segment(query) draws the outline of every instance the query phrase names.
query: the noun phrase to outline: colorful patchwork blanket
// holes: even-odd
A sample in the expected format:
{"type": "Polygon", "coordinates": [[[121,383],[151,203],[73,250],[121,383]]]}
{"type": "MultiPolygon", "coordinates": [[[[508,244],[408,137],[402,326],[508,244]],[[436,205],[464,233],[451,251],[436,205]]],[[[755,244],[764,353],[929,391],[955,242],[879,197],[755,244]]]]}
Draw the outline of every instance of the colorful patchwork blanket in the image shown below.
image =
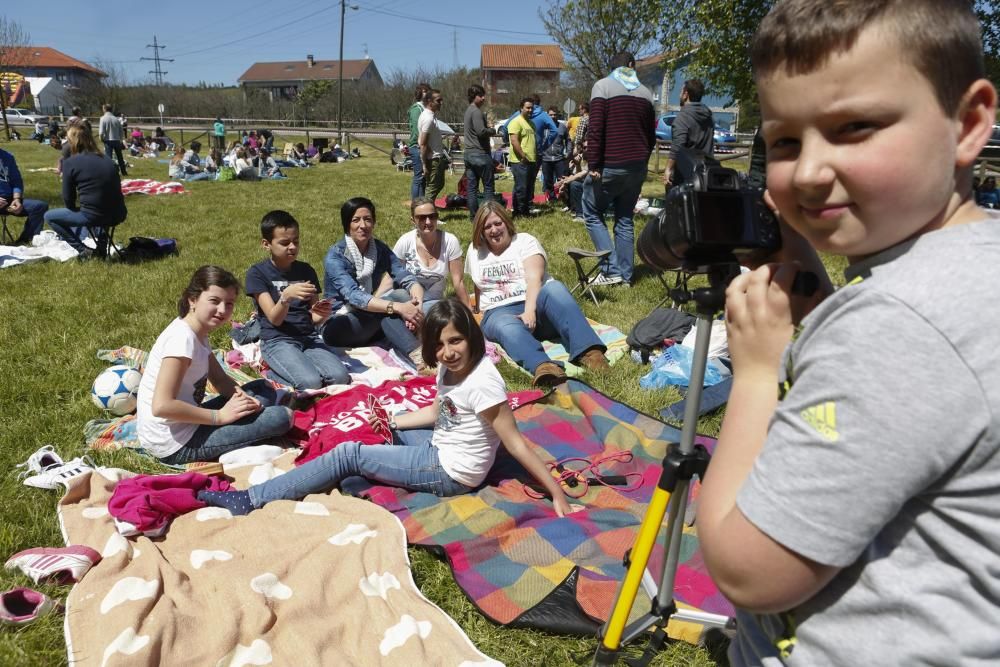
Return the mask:
{"type": "MultiPolygon", "coordinates": [[[[410,542],[439,552],[447,558],[459,586],[484,615],[502,625],[539,628],[560,633],[592,635],[609,616],[623,572],[623,555],[632,545],[661,470],[660,464],[669,444],[679,441],[680,431],[597,392],[580,381],[570,380],[565,387],[514,411],[521,432],[546,461],[574,459],[605,460],[596,470],[603,475],[625,476],[624,485],[589,482],[582,497],[572,501],[586,508],[565,518],[558,518],[547,501],[531,500],[522,485],[531,478],[510,456],[500,456],[485,485],[473,494],[447,498],[361,483],[343,491],[359,494],[392,511],[402,521],[410,542]]],[[[727,616],[734,612],[709,577],[701,557],[694,527],[685,525],[675,593],[679,605],[727,616]]],[[[672,620],[670,636],[698,641],[702,627],[672,620]]],[[[662,530],[649,567],[658,579],[663,564],[662,530]]],[[[649,611],[649,598],[641,591],[633,610],[633,618],[649,611]]],[[[698,443],[711,447],[715,441],[699,436],[698,443]]],[[[567,461],[567,466],[581,467],[580,461],[567,461]]],[[[697,499],[698,483],[694,485],[692,499],[697,499]]]]}
{"type": "Polygon", "coordinates": [[[66,601],[65,630],[69,665],[119,666],[124,665],[447,665],[455,667],[503,667],[477,650],[455,622],[422,595],[412,581],[402,528],[395,517],[368,502],[336,494],[309,496],[301,502],[275,502],[249,516],[234,518],[228,511],[205,507],[176,518],[163,538],[122,537],[107,507],[117,482],[134,474],[119,469],[100,469],[76,478],[57,507],[65,543],[90,546],[104,557],[72,588],[66,601]]]}

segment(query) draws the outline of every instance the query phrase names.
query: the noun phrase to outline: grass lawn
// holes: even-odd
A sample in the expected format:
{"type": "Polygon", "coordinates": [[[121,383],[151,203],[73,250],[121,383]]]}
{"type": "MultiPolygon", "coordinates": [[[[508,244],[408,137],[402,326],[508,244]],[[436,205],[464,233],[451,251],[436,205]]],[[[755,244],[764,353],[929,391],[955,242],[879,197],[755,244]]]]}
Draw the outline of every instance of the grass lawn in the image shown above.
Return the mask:
{"type": "MultiPolygon", "coordinates": [[[[117,231],[121,242],[135,235],[178,238],[181,257],[134,265],[111,262],[47,262],[0,271],[4,317],[0,323],[0,470],[9,471],[39,447],[51,442],[65,459],[85,454],[82,431],[85,421],[102,416],[89,399],[90,383],[107,364],[96,359],[95,350],[130,344],[147,350],[176,313],[176,301],[195,267],[210,263],[224,266],[242,278],[247,268],[264,257],[257,224],[266,210],[288,209],[301,223],[304,248],[301,258],[320,270],[326,249],[343,235],[338,208],[347,197],[362,195],[372,198],[378,208],[376,236],[390,244],[410,227],[408,207],[410,175],[397,172],[386,156],[361,146],[364,159],[291,171],[287,181],[190,183],[188,195],[128,197],[129,219],[117,231]]],[[[454,618],[483,652],[510,665],[588,665],[597,641],[499,627],[482,617],[457,588],[446,565],[424,551],[410,549],[415,578],[425,594],[454,618]]],[[[0,475],[0,557],[27,547],[62,545],[55,509],[57,493],[24,487],[12,473],[0,475]]],[[[61,615],[57,614],[21,629],[0,628],[0,665],[53,665],[66,663],[61,615]]],[[[663,297],[661,284],[645,267],[637,266],[638,284],[632,289],[604,288],[600,307],[581,300],[586,315],[626,331],[663,297]]],[[[520,226],[540,239],[549,254],[550,272],[571,286],[575,273],[564,247],[592,247],[583,225],[554,209],[520,226]]],[[[676,390],[640,390],[637,379],[647,370],[625,359],[605,375],[583,377],[596,388],[651,415],[678,398],[676,390]]],[[[26,181],[26,196],[61,206],[60,183],[53,172],[29,173],[27,169],[54,166],[57,155],[50,147],[26,141],[3,144],[17,159],[26,181]]],[[[656,658],[653,665],[714,665],[719,657],[689,645],[679,643],[656,658]]],[[[148,472],[162,472],[148,460],[124,451],[93,456],[98,463],[148,472]]],[[[151,159],[132,159],[131,177],[167,180],[167,164],[151,159]]],[[[444,213],[445,228],[468,246],[471,228],[465,211],[444,213]]],[[[501,369],[511,389],[527,389],[529,377],[509,367],[501,369]]],[[[0,590],[31,583],[24,576],[0,570],[0,590]]],[[[243,320],[252,312],[250,298],[239,300],[234,319],[243,320]]],[[[716,433],[720,418],[717,414],[699,424],[701,432],[716,433]]],[[[651,196],[663,193],[659,178],[652,176],[643,191],[651,196]]],[[[69,588],[47,585],[40,590],[63,599],[69,588]]],[[[226,331],[214,332],[215,347],[229,347],[226,331]]],[[[456,192],[458,175],[449,175],[444,192],[456,192]]],[[[499,189],[511,190],[510,178],[498,182],[499,189]]]]}

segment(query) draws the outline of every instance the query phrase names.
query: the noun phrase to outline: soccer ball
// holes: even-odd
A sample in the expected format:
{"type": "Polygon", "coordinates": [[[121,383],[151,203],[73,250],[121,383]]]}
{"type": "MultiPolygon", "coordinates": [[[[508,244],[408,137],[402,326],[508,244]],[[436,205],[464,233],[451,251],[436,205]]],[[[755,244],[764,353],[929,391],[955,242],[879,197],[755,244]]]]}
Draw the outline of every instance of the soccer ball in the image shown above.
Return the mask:
{"type": "Polygon", "coordinates": [[[137,401],[137,394],[142,375],[137,369],[124,365],[114,365],[103,371],[94,381],[91,392],[91,399],[97,407],[107,410],[118,416],[129,414],[135,410],[137,401]]]}

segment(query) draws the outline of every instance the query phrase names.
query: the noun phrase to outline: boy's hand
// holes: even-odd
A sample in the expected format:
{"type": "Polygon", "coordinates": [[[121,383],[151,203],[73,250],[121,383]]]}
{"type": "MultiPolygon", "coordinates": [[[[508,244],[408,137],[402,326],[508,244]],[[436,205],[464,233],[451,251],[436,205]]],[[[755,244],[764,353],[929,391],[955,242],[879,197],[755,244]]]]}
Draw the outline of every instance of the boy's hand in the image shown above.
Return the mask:
{"type": "Polygon", "coordinates": [[[791,287],[798,269],[798,264],[767,264],[749,273],[737,276],[726,289],[726,318],[729,347],[733,364],[734,377],[756,376],[771,381],[776,379],[782,354],[794,332],[793,301],[796,310],[802,309],[807,298],[791,294],[791,287]]]}
{"type": "Polygon", "coordinates": [[[311,299],[317,292],[315,286],[310,282],[306,281],[289,285],[282,291],[282,295],[287,299],[297,299],[307,301],[311,299]]]}

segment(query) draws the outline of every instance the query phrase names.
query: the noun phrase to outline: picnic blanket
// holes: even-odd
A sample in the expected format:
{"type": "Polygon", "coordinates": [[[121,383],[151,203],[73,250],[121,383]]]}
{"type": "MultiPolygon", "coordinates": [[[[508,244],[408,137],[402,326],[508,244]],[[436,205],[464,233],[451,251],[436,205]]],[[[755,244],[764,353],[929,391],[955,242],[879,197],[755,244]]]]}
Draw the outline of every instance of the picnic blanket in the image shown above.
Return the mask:
{"type": "Polygon", "coordinates": [[[175,194],[182,194],[186,192],[183,184],[179,182],[161,182],[150,179],[126,179],[121,182],[121,186],[123,195],[140,194],[152,195],[175,194]]]}
{"type": "MultiPolygon", "coordinates": [[[[34,262],[50,260],[64,262],[78,257],[78,252],[51,230],[43,230],[33,238],[30,246],[12,246],[0,245],[0,268],[4,268],[34,262]]],[[[95,245],[90,238],[86,238],[83,242],[89,246],[95,245]]]]}
{"type": "MultiPolygon", "coordinates": [[[[628,354],[629,347],[626,341],[627,336],[615,327],[597,322],[588,318],[587,321],[607,348],[605,355],[611,365],[615,363],[620,359],[628,354]]],[[[552,341],[542,341],[543,351],[551,360],[563,363],[566,374],[572,378],[581,375],[585,369],[570,363],[568,352],[561,343],[552,341]]],[[[521,367],[500,347],[503,356],[511,365],[528,375],[533,373],[521,367]]]]}
{"type": "Polygon", "coordinates": [[[66,602],[65,629],[69,664],[110,666],[136,664],[195,665],[441,665],[494,667],[501,664],[478,651],[456,623],[421,594],[411,577],[402,526],[391,514],[367,502],[335,493],[273,503],[247,517],[233,517],[228,511],[206,507],[176,518],[163,538],[125,538],[117,532],[107,504],[117,482],[134,474],[119,469],[100,469],[77,478],[59,504],[59,520],[66,544],[88,545],[104,557],[70,592],[66,602]]]}
{"type": "MultiPolygon", "coordinates": [[[[528,499],[521,483],[531,478],[510,456],[501,455],[484,485],[474,494],[442,499],[432,495],[361,483],[344,487],[344,491],[359,494],[392,511],[403,523],[410,543],[437,550],[447,558],[459,586],[485,616],[502,625],[537,628],[568,634],[593,635],[609,615],[624,571],[622,556],[633,544],[647,504],[660,474],[660,465],[668,444],[679,440],[680,431],[600,393],[580,381],[571,379],[562,390],[520,407],[514,413],[522,433],[544,460],[561,460],[571,457],[597,458],[631,451],[632,461],[608,461],[600,467],[605,474],[639,473],[643,483],[633,491],[595,484],[578,500],[586,509],[558,519],[548,502],[528,499]]],[[[701,557],[694,528],[685,526],[675,590],[678,605],[729,616],[734,610],[711,581],[701,557]]],[[[701,626],[671,620],[670,635],[695,642],[700,638],[701,626]]],[[[662,530],[648,568],[658,576],[663,564],[662,530]]],[[[641,590],[632,613],[633,619],[649,610],[649,599],[641,590]]],[[[711,447],[715,441],[699,436],[698,442],[711,447]]],[[[696,500],[699,485],[695,483],[692,498],[696,500]]]]}
{"type": "MultiPolygon", "coordinates": [[[[496,193],[503,197],[506,208],[512,209],[513,203],[512,193],[506,192],[496,193]]],[[[434,201],[436,208],[443,210],[449,209],[447,197],[440,197],[434,201]]],[[[537,194],[532,198],[532,203],[540,205],[544,204],[548,202],[548,197],[544,194],[537,194]]],[[[459,208],[468,208],[465,204],[466,199],[462,196],[463,205],[459,208]]]]}

